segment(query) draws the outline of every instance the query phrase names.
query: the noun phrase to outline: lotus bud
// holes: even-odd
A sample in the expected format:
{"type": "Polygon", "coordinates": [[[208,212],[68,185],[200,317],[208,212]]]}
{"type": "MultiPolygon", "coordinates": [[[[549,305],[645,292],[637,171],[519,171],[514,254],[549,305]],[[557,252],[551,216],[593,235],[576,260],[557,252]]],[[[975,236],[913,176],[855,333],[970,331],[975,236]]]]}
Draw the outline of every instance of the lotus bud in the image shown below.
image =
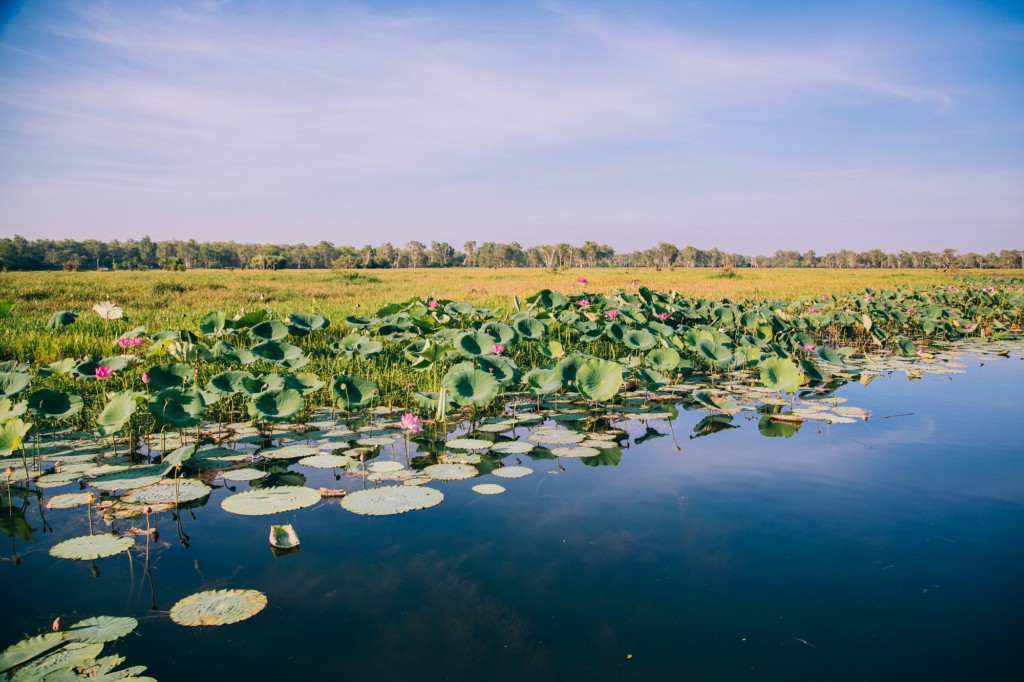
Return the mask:
{"type": "Polygon", "coordinates": [[[59,615],[53,622],[51,628],[53,632],[57,632],[60,630],[61,622],[61,618],[59,615]]]}

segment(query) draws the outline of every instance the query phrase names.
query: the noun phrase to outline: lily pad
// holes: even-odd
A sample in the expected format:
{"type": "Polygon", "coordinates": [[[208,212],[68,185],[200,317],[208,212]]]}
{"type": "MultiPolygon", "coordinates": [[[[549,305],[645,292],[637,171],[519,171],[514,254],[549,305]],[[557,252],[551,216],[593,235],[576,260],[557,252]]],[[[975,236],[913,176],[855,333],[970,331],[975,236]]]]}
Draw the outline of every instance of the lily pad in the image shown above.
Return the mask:
{"type": "Polygon", "coordinates": [[[122,537],[112,534],[98,534],[71,538],[53,546],[48,552],[53,556],[59,558],[82,560],[91,560],[115,555],[128,550],[135,545],[135,539],[128,537],[122,537]]]}
{"type": "Polygon", "coordinates": [[[189,626],[219,626],[243,621],[255,615],[264,609],[267,603],[267,597],[262,593],[255,590],[229,589],[231,590],[213,590],[194,594],[179,601],[171,608],[170,615],[171,620],[180,625],[189,626]]]}
{"type": "Polygon", "coordinates": [[[435,489],[422,486],[386,486],[353,492],[342,499],[342,507],[355,514],[380,516],[397,514],[434,507],[444,499],[444,494],[435,489]]]}
{"type": "Polygon", "coordinates": [[[298,461],[299,465],[322,469],[330,469],[344,467],[348,466],[353,463],[353,459],[347,455],[325,454],[318,454],[303,458],[298,461]]]}
{"type": "Polygon", "coordinates": [[[154,504],[173,503],[177,500],[178,504],[201,499],[212,491],[211,487],[197,480],[184,478],[179,478],[176,482],[172,480],[164,480],[157,484],[135,489],[122,496],[121,500],[126,503],[139,504],[154,504]]]}
{"type": "Polygon", "coordinates": [[[447,442],[446,446],[451,449],[470,450],[481,450],[488,449],[494,444],[490,441],[480,439],[462,438],[457,438],[447,442]]]}
{"type": "Polygon", "coordinates": [[[80,492],[78,493],[68,493],[54,496],[47,501],[46,506],[49,509],[66,509],[71,508],[89,503],[91,499],[96,499],[94,494],[86,492],[80,492]]]}
{"type": "Polygon", "coordinates": [[[578,443],[585,440],[585,435],[568,430],[560,429],[540,429],[529,436],[529,440],[533,441],[540,444],[561,445],[568,445],[578,443]]]}
{"type": "Polygon", "coordinates": [[[221,501],[221,506],[225,511],[241,515],[266,515],[295,510],[311,506],[320,501],[321,497],[315,490],[301,486],[281,486],[248,491],[230,496],[221,501]]]}
{"type": "Polygon", "coordinates": [[[477,469],[472,466],[465,464],[437,464],[425,467],[424,472],[432,478],[438,480],[450,481],[455,480],[462,480],[474,477],[478,475],[477,469]]]}
{"type": "Polygon", "coordinates": [[[79,621],[70,627],[67,633],[68,639],[74,641],[97,644],[105,643],[122,637],[132,632],[138,626],[138,622],[135,618],[125,617],[99,616],[79,621]]]}
{"type": "Polygon", "coordinates": [[[41,635],[25,639],[9,647],[0,654],[0,673],[5,672],[34,658],[62,644],[66,639],[66,634],[59,632],[50,632],[41,635]]]}
{"type": "Polygon", "coordinates": [[[499,468],[490,473],[494,476],[511,479],[524,477],[534,473],[533,469],[523,466],[508,466],[506,467],[499,468]]]}
{"type": "Polygon", "coordinates": [[[504,455],[521,454],[525,454],[533,450],[536,446],[531,443],[523,441],[509,441],[491,445],[490,452],[504,455]]]}
{"type": "Polygon", "coordinates": [[[262,478],[267,475],[267,472],[252,468],[242,468],[240,469],[228,470],[221,473],[222,480],[236,482],[244,482],[262,478]]]}
{"type": "Polygon", "coordinates": [[[492,495],[504,493],[506,490],[503,486],[496,484],[485,483],[483,484],[479,484],[472,487],[473,491],[483,495],[492,495]]]}

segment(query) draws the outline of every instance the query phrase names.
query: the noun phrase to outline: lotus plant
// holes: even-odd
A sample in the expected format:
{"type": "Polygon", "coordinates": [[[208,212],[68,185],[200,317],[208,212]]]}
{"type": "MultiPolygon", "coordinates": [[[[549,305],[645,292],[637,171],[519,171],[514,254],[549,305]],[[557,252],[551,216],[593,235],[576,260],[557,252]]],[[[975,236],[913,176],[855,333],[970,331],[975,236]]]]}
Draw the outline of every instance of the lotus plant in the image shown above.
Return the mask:
{"type": "Polygon", "coordinates": [[[492,350],[495,355],[501,355],[505,351],[506,347],[501,343],[497,343],[492,346],[492,350]]]}
{"type": "Polygon", "coordinates": [[[400,424],[403,430],[405,446],[406,461],[408,465],[409,453],[409,433],[418,433],[422,431],[422,419],[418,416],[412,413],[405,413],[400,420],[400,424]]]}
{"type": "Polygon", "coordinates": [[[95,378],[101,380],[109,378],[113,375],[113,369],[109,366],[98,366],[95,370],[95,378]]]}
{"type": "Polygon", "coordinates": [[[608,311],[606,313],[608,317],[614,319],[618,317],[619,316],[619,312],[617,309],[613,309],[608,311]]]}
{"type": "Polygon", "coordinates": [[[117,340],[118,345],[123,348],[136,347],[143,344],[145,341],[145,339],[141,337],[134,337],[130,338],[122,337],[117,340]]]}

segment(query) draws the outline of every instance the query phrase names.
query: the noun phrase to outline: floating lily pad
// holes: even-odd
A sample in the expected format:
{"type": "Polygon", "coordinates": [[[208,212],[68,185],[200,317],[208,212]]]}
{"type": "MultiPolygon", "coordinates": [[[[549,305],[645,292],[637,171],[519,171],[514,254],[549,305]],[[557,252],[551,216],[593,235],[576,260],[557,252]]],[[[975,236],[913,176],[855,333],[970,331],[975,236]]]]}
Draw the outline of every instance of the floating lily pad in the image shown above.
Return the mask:
{"type": "Polygon", "coordinates": [[[474,477],[478,475],[478,471],[473,467],[465,464],[438,464],[427,466],[423,471],[433,479],[449,481],[454,480],[462,480],[474,477]]]}
{"type": "Polygon", "coordinates": [[[180,625],[189,626],[219,626],[243,621],[255,615],[264,609],[267,603],[267,598],[263,593],[253,590],[232,589],[230,590],[213,590],[194,594],[179,601],[171,608],[170,615],[171,620],[180,625]]]}
{"type": "Polygon", "coordinates": [[[109,492],[120,490],[128,490],[158,483],[168,471],[170,467],[160,464],[154,465],[145,465],[133,467],[122,471],[102,475],[89,481],[89,485],[98,489],[109,492]]]}
{"type": "Polygon", "coordinates": [[[583,434],[561,429],[540,429],[529,436],[529,439],[537,443],[555,445],[568,445],[578,443],[586,439],[583,434]]]}
{"type": "Polygon", "coordinates": [[[591,457],[600,454],[600,450],[596,448],[581,446],[565,447],[555,448],[550,451],[557,457],[574,458],[578,458],[591,457]]]}
{"type": "Polygon", "coordinates": [[[282,447],[260,451],[262,452],[258,453],[266,459],[297,459],[314,455],[319,452],[321,446],[306,444],[295,444],[282,447]]]}
{"type": "Polygon", "coordinates": [[[62,644],[66,639],[65,633],[55,632],[51,632],[25,639],[9,647],[0,654],[0,673],[4,672],[35,658],[40,655],[62,644]]]}
{"type": "Polygon", "coordinates": [[[368,447],[381,447],[394,444],[397,441],[393,438],[382,436],[375,437],[361,438],[356,441],[357,445],[368,447]]]}
{"type": "Polygon", "coordinates": [[[372,462],[366,466],[371,471],[377,473],[385,473],[398,471],[406,468],[401,463],[392,461],[382,461],[378,462],[372,462]]]}
{"type": "Polygon", "coordinates": [[[312,456],[303,458],[298,461],[299,465],[322,469],[330,469],[348,466],[354,462],[351,457],[343,455],[327,454],[318,454],[312,456]]]}
{"type": "Polygon", "coordinates": [[[444,498],[444,494],[434,488],[413,486],[387,486],[353,492],[343,498],[341,504],[347,510],[355,514],[380,516],[399,514],[411,511],[429,508],[438,505],[444,498]]]}
{"type": "Polygon", "coordinates": [[[267,475],[265,471],[252,468],[242,468],[240,469],[229,470],[221,472],[221,476],[225,481],[238,482],[243,482],[258,479],[267,475]]]}
{"type": "Polygon", "coordinates": [[[523,466],[509,466],[496,469],[492,473],[494,476],[511,479],[524,477],[533,474],[533,469],[523,466]]]}
{"type": "Polygon", "coordinates": [[[73,669],[90,665],[103,649],[103,644],[90,644],[78,642],[69,642],[61,648],[31,662],[16,670],[10,678],[12,682],[67,679],[81,679],[73,669]]]}
{"type": "Polygon", "coordinates": [[[71,538],[53,546],[48,552],[53,556],[59,558],[82,560],[90,560],[112,556],[128,550],[135,545],[135,539],[128,537],[122,537],[112,534],[98,534],[71,538]]]}
{"type": "Polygon", "coordinates": [[[506,490],[503,486],[496,484],[485,483],[483,484],[479,484],[472,487],[473,491],[483,495],[492,495],[504,493],[506,490]]]}
{"type": "Polygon", "coordinates": [[[447,442],[446,446],[451,449],[472,450],[481,450],[489,448],[494,444],[490,441],[480,439],[462,438],[457,438],[447,442]]]}
{"type": "Polygon", "coordinates": [[[109,642],[131,633],[137,627],[138,622],[135,618],[124,617],[101,616],[83,620],[76,623],[69,628],[67,635],[70,640],[75,641],[95,644],[109,642]]]}
{"type": "Polygon", "coordinates": [[[93,493],[81,492],[79,493],[68,493],[54,496],[47,501],[46,506],[49,509],[66,509],[87,504],[96,497],[93,493]]]}
{"type": "Polygon", "coordinates": [[[533,450],[536,446],[531,443],[523,441],[511,441],[494,444],[491,448],[489,452],[503,455],[524,454],[533,450]]]}
{"type": "Polygon", "coordinates": [[[211,487],[197,480],[180,478],[176,482],[172,480],[164,480],[154,485],[135,489],[121,497],[122,501],[131,504],[147,504],[182,503],[202,499],[212,491],[211,487]]]}
{"type": "Polygon", "coordinates": [[[221,505],[224,510],[233,513],[243,515],[266,515],[309,507],[320,501],[320,495],[315,490],[301,486],[281,486],[277,487],[249,491],[229,496],[222,501],[221,505]]]}

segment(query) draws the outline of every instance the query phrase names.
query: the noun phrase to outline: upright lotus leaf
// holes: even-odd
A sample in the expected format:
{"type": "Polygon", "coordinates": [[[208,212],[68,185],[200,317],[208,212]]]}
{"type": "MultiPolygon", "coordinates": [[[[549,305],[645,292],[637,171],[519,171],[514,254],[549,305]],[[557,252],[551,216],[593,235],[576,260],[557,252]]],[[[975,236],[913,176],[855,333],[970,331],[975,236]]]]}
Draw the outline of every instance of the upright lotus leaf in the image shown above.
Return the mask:
{"type": "Polygon", "coordinates": [[[78,363],[76,358],[65,358],[61,360],[57,361],[40,368],[37,374],[39,378],[45,378],[56,375],[69,374],[74,371],[78,363]]]}
{"type": "Polygon", "coordinates": [[[246,392],[244,380],[257,381],[256,377],[249,372],[245,371],[226,371],[213,376],[207,384],[206,390],[219,393],[223,395],[229,395],[246,392]]]}
{"type": "Polygon", "coordinates": [[[517,365],[510,358],[493,354],[486,354],[480,356],[477,361],[481,370],[485,371],[495,377],[501,385],[507,387],[512,385],[518,381],[521,375],[517,365]]]}
{"type": "Polygon", "coordinates": [[[732,363],[733,359],[732,353],[726,348],[720,344],[707,338],[698,342],[696,348],[700,356],[712,365],[723,367],[732,363]]]}
{"type": "Polygon", "coordinates": [[[156,394],[149,403],[150,413],[160,422],[178,428],[185,428],[194,426],[201,422],[206,412],[206,404],[199,391],[192,389],[168,388],[156,394]]]}
{"type": "Polygon", "coordinates": [[[218,337],[223,335],[225,331],[227,322],[226,315],[223,311],[213,311],[206,314],[200,322],[199,326],[200,330],[205,336],[218,337]]]}
{"type": "Polygon", "coordinates": [[[331,383],[331,394],[335,406],[344,410],[350,410],[367,405],[376,396],[378,388],[375,383],[350,375],[342,374],[334,377],[331,383]]]}
{"type": "Polygon", "coordinates": [[[25,373],[14,371],[8,371],[6,372],[0,372],[0,396],[11,398],[19,394],[25,390],[30,386],[32,379],[31,375],[25,373]]]}
{"type": "Polygon", "coordinates": [[[152,390],[159,391],[169,388],[181,388],[192,383],[195,377],[195,371],[192,366],[184,363],[174,363],[176,364],[156,365],[148,369],[149,383],[152,390]]]}
{"type": "Polygon", "coordinates": [[[789,438],[796,434],[802,426],[802,422],[779,421],[773,420],[767,414],[758,421],[758,429],[761,435],[768,437],[776,437],[789,438]]]}
{"type": "Polygon", "coordinates": [[[671,372],[679,365],[681,358],[680,354],[675,349],[667,348],[662,348],[649,351],[644,361],[646,365],[659,372],[671,372]]]}
{"type": "Polygon", "coordinates": [[[527,303],[535,307],[541,308],[545,310],[552,311],[561,309],[568,305],[568,300],[563,294],[547,289],[543,289],[536,294],[527,298],[527,303]]]}
{"type": "Polygon", "coordinates": [[[901,352],[905,356],[916,356],[918,353],[918,348],[911,339],[901,338],[898,342],[898,346],[901,352]]]}
{"type": "Polygon", "coordinates": [[[66,419],[76,414],[82,409],[84,402],[81,396],[70,392],[47,389],[34,391],[28,398],[28,407],[36,416],[45,419],[66,419]]]}
{"type": "Polygon", "coordinates": [[[251,375],[247,377],[242,377],[239,382],[240,393],[247,396],[252,396],[265,391],[281,389],[285,387],[284,379],[279,374],[273,373],[267,373],[258,375],[251,375]]]}
{"type": "Polygon", "coordinates": [[[511,346],[518,340],[518,336],[515,330],[510,326],[500,322],[494,321],[487,323],[480,328],[481,332],[489,336],[497,343],[507,346],[511,346]]]}
{"type": "Polygon", "coordinates": [[[251,348],[251,352],[259,359],[279,364],[283,362],[297,360],[303,356],[302,349],[297,346],[281,341],[275,340],[268,340],[251,348]]]}
{"type": "Polygon", "coordinates": [[[244,329],[249,328],[266,320],[270,316],[266,310],[260,309],[237,315],[232,319],[227,321],[227,326],[232,329],[244,329]]]}
{"type": "Polygon", "coordinates": [[[123,318],[123,313],[122,309],[112,302],[108,300],[99,303],[93,306],[93,310],[102,318],[106,320],[114,320],[123,318]]]}
{"type": "Polygon", "coordinates": [[[787,358],[771,357],[760,362],[760,377],[763,384],[773,390],[794,393],[803,382],[804,377],[795,363],[787,358]]]}
{"type": "Polygon", "coordinates": [[[541,354],[550,359],[559,359],[565,357],[565,353],[563,345],[557,341],[552,341],[544,343],[538,344],[537,349],[541,354]]]}
{"type": "Polygon", "coordinates": [[[200,361],[212,360],[213,356],[206,344],[183,341],[174,341],[167,344],[165,350],[171,357],[179,362],[186,363],[194,363],[200,361]]]}
{"type": "Polygon", "coordinates": [[[297,336],[303,336],[329,328],[330,323],[329,320],[321,315],[309,313],[293,313],[288,316],[288,329],[291,334],[297,336]]]}
{"type": "Polygon", "coordinates": [[[178,448],[163,457],[162,464],[173,466],[177,466],[181,465],[192,457],[195,453],[197,449],[195,444],[192,444],[178,448]]]}
{"type": "Polygon", "coordinates": [[[97,428],[100,435],[105,436],[113,435],[122,430],[136,410],[138,393],[132,391],[116,395],[108,402],[96,419],[97,428]]]}
{"type": "Polygon", "coordinates": [[[807,379],[811,381],[825,383],[828,379],[828,374],[824,372],[816,365],[811,361],[807,359],[801,359],[799,362],[801,371],[802,371],[807,379]]]}
{"type": "Polygon", "coordinates": [[[635,350],[647,350],[656,345],[657,341],[656,337],[648,331],[643,329],[635,329],[626,332],[623,336],[622,343],[629,348],[635,350]]]}
{"type": "Polygon", "coordinates": [[[0,427],[0,455],[9,455],[21,447],[24,437],[32,427],[32,423],[26,423],[19,418],[15,418],[8,421],[0,427]]]}
{"type": "Polygon", "coordinates": [[[604,402],[610,400],[617,394],[623,383],[623,370],[622,366],[613,361],[596,358],[589,358],[580,365],[576,373],[576,386],[580,393],[587,399],[598,402],[604,402]]]}
{"type": "Polygon", "coordinates": [[[585,361],[588,358],[578,353],[573,353],[557,363],[555,370],[558,374],[563,385],[567,387],[575,384],[578,369],[585,361]]]}
{"type": "Polygon", "coordinates": [[[74,311],[57,311],[50,317],[46,325],[47,329],[58,329],[69,325],[73,323],[77,320],[79,314],[74,311]]]}
{"type": "Polygon", "coordinates": [[[530,340],[539,340],[545,335],[546,329],[543,323],[535,318],[529,317],[525,317],[515,321],[513,326],[517,334],[522,338],[530,340]]]}
{"type": "Polygon", "coordinates": [[[668,379],[654,368],[642,367],[636,371],[636,378],[645,385],[648,391],[657,391],[670,383],[668,379]]]}
{"type": "Polygon", "coordinates": [[[819,358],[827,362],[835,364],[843,364],[842,356],[832,349],[825,346],[818,346],[816,352],[819,358]]]}
{"type": "Polygon", "coordinates": [[[454,340],[456,349],[462,356],[472,359],[488,353],[492,353],[495,342],[493,338],[486,334],[478,332],[465,332],[458,335],[454,340]]]}
{"type": "Polygon", "coordinates": [[[9,398],[4,397],[0,397],[0,424],[4,423],[25,413],[29,407],[29,402],[24,401],[16,403],[9,398]]]}
{"type": "Polygon", "coordinates": [[[559,373],[553,369],[538,368],[534,368],[527,373],[523,378],[523,382],[534,395],[542,396],[556,392],[562,388],[562,382],[559,373]]]}
{"type": "Polygon", "coordinates": [[[256,360],[256,356],[249,350],[244,348],[239,348],[232,350],[228,350],[222,353],[219,357],[230,363],[236,363],[245,366],[250,364],[256,360]]]}
{"type": "Polygon", "coordinates": [[[302,396],[297,390],[286,388],[262,392],[252,396],[247,406],[249,413],[252,417],[274,422],[281,422],[288,421],[297,415],[304,407],[302,396]]]}
{"type": "Polygon", "coordinates": [[[251,327],[248,332],[251,338],[255,341],[280,341],[287,337],[288,333],[288,327],[282,322],[278,320],[268,320],[257,324],[251,327]]]}
{"type": "Polygon", "coordinates": [[[16,302],[8,301],[0,301],[0,319],[8,317],[13,311],[16,308],[17,304],[16,302]]]}
{"type": "Polygon", "coordinates": [[[324,387],[325,383],[315,374],[308,373],[304,374],[290,374],[285,376],[284,381],[284,387],[295,390],[303,395],[307,395],[318,391],[324,387]]]}
{"type": "Polygon", "coordinates": [[[500,387],[499,382],[490,374],[474,367],[471,362],[464,362],[452,366],[442,379],[442,385],[454,402],[463,407],[483,407],[489,404],[498,394],[500,387]]]}

